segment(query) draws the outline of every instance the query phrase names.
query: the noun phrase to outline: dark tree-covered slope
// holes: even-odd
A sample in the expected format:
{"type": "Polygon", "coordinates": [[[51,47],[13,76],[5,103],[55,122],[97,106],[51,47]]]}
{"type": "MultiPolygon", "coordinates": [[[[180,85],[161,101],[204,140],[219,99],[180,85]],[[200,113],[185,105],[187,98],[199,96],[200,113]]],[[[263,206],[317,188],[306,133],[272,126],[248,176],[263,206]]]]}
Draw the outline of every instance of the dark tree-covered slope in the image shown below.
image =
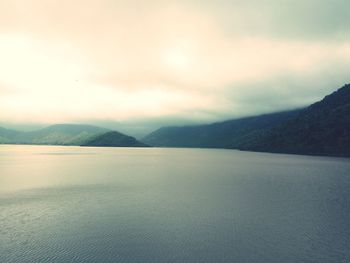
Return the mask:
{"type": "Polygon", "coordinates": [[[350,156],[350,85],[346,85],[330,95],[327,96],[322,100],[310,106],[301,112],[296,117],[291,119],[272,129],[257,140],[249,140],[242,142],[239,148],[243,150],[263,151],[284,153],[307,154],[323,155],[344,156],[350,156]]]}
{"type": "Polygon", "coordinates": [[[115,131],[111,131],[109,132],[95,136],[92,138],[83,143],[82,146],[95,146],[114,147],[147,147],[147,145],[138,141],[133,137],[125,135],[121,133],[115,131]]]}
{"type": "Polygon", "coordinates": [[[268,114],[258,116],[226,121],[207,125],[176,127],[167,127],[159,129],[145,137],[143,141],[153,146],[180,147],[228,148],[244,150],[300,154],[320,155],[343,156],[350,156],[350,84],[344,86],[335,92],[327,96],[322,100],[303,109],[299,110],[268,114]]]}
{"type": "Polygon", "coordinates": [[[176,127],[167,127],[161,128],[146,136],[142,141],[153,146],[176,147],[195,147],[218,148],[236,148],[243,139],[249,135],[253,135],[265,132],[272,127],[276,127],[284,121],[293,118],[298,114],[300,110],[295,110],[293,111],[289,111],[269,114],[232,120],[205,125],[176,127]]]}

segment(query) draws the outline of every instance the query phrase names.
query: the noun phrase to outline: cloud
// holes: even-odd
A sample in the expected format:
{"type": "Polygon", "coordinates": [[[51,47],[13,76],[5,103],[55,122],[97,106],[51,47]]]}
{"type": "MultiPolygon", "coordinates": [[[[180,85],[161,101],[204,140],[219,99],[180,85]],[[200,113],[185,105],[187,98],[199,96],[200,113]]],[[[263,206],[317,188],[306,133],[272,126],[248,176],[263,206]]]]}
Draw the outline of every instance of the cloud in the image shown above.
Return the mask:
{"type": "Polygon", "coordinates": [[[267,35],[280,38],[295,39],[321,39],[327,41],[337,39],[349,39],[350,35],[349,27],[350,23],[350,18],[347,11],[350,9],[350,2],[346,0],[321,1],[315,0],[300,1],[290,0],[252,0],[248,1],[240,0],[220,0],[216,1],[193,1],[199,6],[205,7],[213,12],[222,23],[224,28],[229,32],[233,34],[244,34],[267,35]]]}
{"type": "Polygon", "coordinates": [[[74,1],[38,0],[0,0],[0,82],[5,87],[11,87],[11,94],[0,88],[0,119],[4,121],[30,122],[116,122],[141,123],[140,119],[151,121],[151,119],[202,122],[303,106],[318,99],[347,81],[350,63],[350,37],[348,28],[350,21],[346,13],[350,5],[347,1],[337,0],[331,2],[281,0],[225,1],[146,1],[78,0],[74,1]]]}

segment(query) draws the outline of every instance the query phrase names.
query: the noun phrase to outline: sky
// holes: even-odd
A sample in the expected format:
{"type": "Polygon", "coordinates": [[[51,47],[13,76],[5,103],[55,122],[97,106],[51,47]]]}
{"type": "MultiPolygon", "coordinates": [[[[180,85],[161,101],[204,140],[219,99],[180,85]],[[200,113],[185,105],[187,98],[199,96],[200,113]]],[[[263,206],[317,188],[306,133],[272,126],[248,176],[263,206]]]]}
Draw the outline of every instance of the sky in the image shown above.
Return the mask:
{"type": "Polygon", "coordinates": [[[182,125],[192,123],[203,123],[302,107],[318,100],[350,81],[350,15],[350,1],[346,0],[219,0],[213,1],[177,0],[122,1],[112,0],[0,0],[0,125],[10,127],[31,127],[56,123],[87,123],[101,125],[139,136],[163,125],[182,125]]]}

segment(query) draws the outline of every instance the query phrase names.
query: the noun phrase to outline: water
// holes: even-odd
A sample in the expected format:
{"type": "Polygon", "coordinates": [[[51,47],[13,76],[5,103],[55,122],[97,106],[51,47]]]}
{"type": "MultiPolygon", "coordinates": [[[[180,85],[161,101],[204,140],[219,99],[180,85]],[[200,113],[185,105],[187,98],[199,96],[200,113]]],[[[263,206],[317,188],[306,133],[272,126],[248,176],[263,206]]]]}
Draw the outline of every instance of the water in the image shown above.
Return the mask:
{"type": "Polygon", "coordinates": [[[350,159],[252,153],[227,150],[134,148],[95,148],[36,146],[0,146],[0,262],[174,262],[256,262],[260,263],[313,262],[350,262],[350,159]]]}

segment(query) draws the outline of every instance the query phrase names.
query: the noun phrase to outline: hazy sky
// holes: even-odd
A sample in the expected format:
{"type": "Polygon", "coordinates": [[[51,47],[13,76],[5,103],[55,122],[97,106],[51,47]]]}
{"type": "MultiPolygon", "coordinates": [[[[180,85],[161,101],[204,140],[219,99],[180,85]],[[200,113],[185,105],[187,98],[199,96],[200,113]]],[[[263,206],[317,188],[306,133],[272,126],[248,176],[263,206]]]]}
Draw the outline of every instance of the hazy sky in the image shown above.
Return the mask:
{"type": "Polygon", "coordinates": [[[255,0],[177,1],[55,0],[0,0],[0,123],[51,123],[74,122],[98,123],[120,127],[133,126],[141,129],[149,123],[152,127],[163,124],[212,121],[303,106],[313,102],[350,81],[350,0],[255,0]]]}

